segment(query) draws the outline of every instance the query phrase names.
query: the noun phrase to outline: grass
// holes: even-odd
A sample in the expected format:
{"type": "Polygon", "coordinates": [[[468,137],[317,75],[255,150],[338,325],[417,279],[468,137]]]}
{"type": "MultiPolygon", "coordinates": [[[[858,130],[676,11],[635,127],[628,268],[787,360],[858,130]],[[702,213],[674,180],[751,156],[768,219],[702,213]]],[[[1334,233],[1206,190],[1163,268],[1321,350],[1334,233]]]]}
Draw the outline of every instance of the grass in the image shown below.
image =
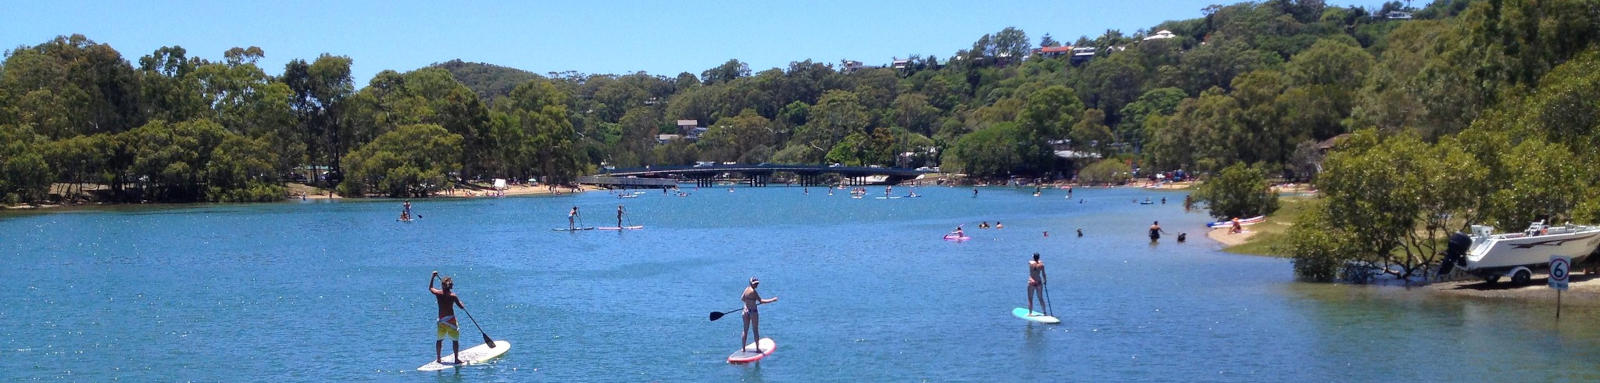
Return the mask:
{"type": "Polygon", "coordinates": [[[1280,208],[1268,216],[1266,222],[1248,226],[1247,229],[1257,233],[1241,244],[1223,249],[1231,253],[1269,256],[1276,257],[1287,257],[1288,255],[1275,250],[1287,242],[1288,238],[1285,233],[1312,205],[1310,197],[1283,197],[1279,199],[1280,208]]]}

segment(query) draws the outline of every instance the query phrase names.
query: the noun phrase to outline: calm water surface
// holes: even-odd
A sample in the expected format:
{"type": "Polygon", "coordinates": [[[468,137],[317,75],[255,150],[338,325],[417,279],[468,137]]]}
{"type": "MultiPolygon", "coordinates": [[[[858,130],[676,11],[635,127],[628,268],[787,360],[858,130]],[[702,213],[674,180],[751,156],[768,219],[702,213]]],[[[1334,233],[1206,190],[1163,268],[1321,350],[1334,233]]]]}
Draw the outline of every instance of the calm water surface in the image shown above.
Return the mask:
{"type": "MultiPolygon", "coordinates": [[[[652,192],[625,200],[599,192],[579,196],[416,201],[417,223],[396,223],[399,201],[296,202],[276,204],[137,207],[0,216],[0,282],[7,286],[0,308],[0,379],[34,381],[845,381],[1126,381],[1415,381],[1600,380],[1600,330],[1594,309],[1566,308],[1558,325],[1549,305],[1436,297],[1414,291],[1295,283],[1287,260],[1225,254],[1202,234],[1206,216],[1181,210],[1182,193],[1123,189],[1078,189],[1069,201],[1061,190],[1001,189],[917,188],[925,198],[882,200],[785,187],[692,190],[686,199],[652,192]],[[432,358],[434,300],[424,289],[432,269],[455,277],[462,300],[490,336],[514,342],[513,350],[493,365],[426,374],[414,369],[432,358]],[[731,366],[722,360],[740,345],[737,314],[711,323],[706,313],[739,308],[738,295],[751,275],[762,278],[762,293],[782,300],[762,307],[763,334],[778,340],[778,351],[757,365],[731,366]],[[1008,313],[1025,302],[1026,262],[1034,251],[1044,255],[1060,325],[1029,324],[1008,313]],[[570,206],[579,206],[586,226],[614,225],[617,203],[627,205],[627,224],[646,225],[642,231],[557,233],[570,206]],[[1153,219],[1173,233],[1154,246],[1144,236],[1153,219]],[[962,223],[973,240],[954,244],[939,237],[962,223]],[[1005,222],[1005,230],[977,230],[984,220],[1005,222]],[[1135,205],[1146,197],[1170,199],[1168,204],[1135,205]],[[1185,245],[1171,241],[1178,232],[1190,233],[1185,245]]],[[[463,348],[479,343],[478,331],[463,321],[463,348]]]]}

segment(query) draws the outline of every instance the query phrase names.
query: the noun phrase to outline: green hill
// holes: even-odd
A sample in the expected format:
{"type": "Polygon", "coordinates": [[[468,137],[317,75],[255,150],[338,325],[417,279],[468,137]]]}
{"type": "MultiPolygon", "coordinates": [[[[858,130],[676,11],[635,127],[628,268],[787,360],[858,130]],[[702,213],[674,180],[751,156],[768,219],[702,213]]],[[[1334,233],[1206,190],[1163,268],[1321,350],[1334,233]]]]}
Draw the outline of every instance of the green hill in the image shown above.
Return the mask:
{"type": "Polygon", "coordinates": [[[484,63],[467,62],[458,59],[441,63],[437,63],[429,66],[445,69],[450,72],[455,79],[476,93],[490,105],[497,99],[508,95],[516,86],[539,77],[537,74],[519,69],[484,63]]]}

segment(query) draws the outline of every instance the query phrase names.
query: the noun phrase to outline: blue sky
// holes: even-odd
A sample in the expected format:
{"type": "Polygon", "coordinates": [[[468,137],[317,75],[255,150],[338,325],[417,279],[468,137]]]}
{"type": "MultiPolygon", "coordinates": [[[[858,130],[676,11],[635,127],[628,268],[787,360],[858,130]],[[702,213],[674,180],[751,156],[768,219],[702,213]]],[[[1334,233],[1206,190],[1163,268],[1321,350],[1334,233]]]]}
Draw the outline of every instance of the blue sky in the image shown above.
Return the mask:
{"type": "MultiPolygon", "coordinates": [[[[0,48],[39,44],[58,35],[83,34],[98,42],[111,44],[131,62],[162,46],[181,45],[193,56],[217,60],[228,47],[260,46],[267,55],[259,64],[270,74],[279,74],[287,61],[296,58],[313,59],[322,53],[351,56],[358,87],[384,68],[405,71],[453,59],[497,64],[541,73],[571,70],[587,73],[629,73],[640,71],[669,76],[685,71],[696,74],[736,57],[757,71],[807,59],[833,64],[847,58],[877,66],[910,54],[935,55],[944,59],[983,36],[1013,25],[1024,30],[1035,44],[1046,33],[1067,42],[1116,28],[1128,35],[1166,20],[1197,18],[1205,6],[1225,1],[1076,1],[677,1],[573,1],[569,2],[419,1],[119,1],[97,2],[51,0],[8,2],[0,13],[0,48]]],[[[1381,0],[1329,1],[1331,5],[1377,8],[1381,0]]]]}

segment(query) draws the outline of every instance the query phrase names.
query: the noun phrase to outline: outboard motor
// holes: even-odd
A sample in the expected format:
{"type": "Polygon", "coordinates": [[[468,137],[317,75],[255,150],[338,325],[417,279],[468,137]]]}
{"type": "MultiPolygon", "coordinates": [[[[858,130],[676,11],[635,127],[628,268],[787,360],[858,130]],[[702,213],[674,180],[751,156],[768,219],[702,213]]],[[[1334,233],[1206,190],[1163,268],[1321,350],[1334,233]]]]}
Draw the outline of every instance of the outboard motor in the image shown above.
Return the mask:
{"type": "Polygon", "coordinates": [[[1440,268],[1439,275],[1445,275],[1457,267],[1465,268],[1465,255],[1472,243],[1472,240],[1467,234],[1456,232],[1451,234],[1448,240],[1444,258],[1440,268]]]}

